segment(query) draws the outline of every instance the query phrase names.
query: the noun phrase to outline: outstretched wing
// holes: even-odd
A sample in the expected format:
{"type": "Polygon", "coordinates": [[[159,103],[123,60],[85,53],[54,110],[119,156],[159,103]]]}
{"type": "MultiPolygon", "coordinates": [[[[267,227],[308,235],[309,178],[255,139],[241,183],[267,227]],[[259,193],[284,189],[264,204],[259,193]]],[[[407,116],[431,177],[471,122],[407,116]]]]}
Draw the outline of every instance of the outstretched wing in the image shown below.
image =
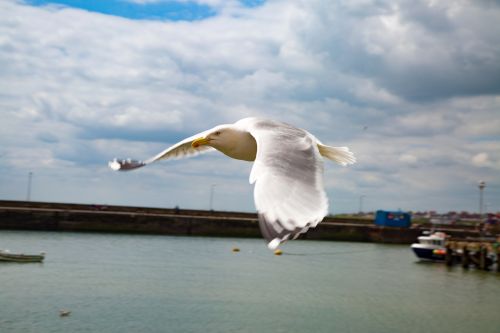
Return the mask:
{"type": "Polygon", "coordinates": [[[175,144],[156,155],[144,161],[129,159],[116,159],[116,158],[108,163],[109,167],[114,170],[126,171],[136,169],[162,159],[178,158],[182,158],[196,155],[203,152],[214,150],[212,147],[205,145],[201,145],[195,149],[190,145],[194,140],[200,137],[204,137],[210,131],[206,131],[192,136],[175,144]]]}
{"type": "Polygon", "coordinates": [[[243,120],[241,124],[255,139],[257,143],[257,153],[250,177],[250,183],[255,183],[254,194],[255,205],[259,215],[259,222],[261,231],[265,239],[269,242],[268,246],[272,249],[276,248],[281,242],[295,237],[320,223],[328,211],[328,201],[323,186],[323,163],[318,148],[316,139],[306,131],[279,122],[255,118],[243,120]]]}

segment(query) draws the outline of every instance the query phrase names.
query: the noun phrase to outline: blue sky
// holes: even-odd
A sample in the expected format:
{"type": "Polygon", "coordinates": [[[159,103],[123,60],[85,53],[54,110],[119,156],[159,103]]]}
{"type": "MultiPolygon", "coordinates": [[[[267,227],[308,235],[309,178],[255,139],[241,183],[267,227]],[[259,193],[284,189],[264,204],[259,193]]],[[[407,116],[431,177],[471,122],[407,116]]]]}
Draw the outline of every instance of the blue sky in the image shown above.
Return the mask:
{"type": "MultiPolygon", "coordinates": [[[[90,0],[92,1],[84,0],[30,0],[25,2],[35,6],[60,6],[76,8],[99,13],[132,19],[187,21],[192,21],[205,19],[217,15],[217,8],[209,5],[210,2],[206,3],[194,1],[146,0],[90,0]]],[[[238,1],[242,6],[250,8],[261,5],[264,1],[254,0],[238,1]]]]}
{"type": "Polygon", "coordinates": [[[215,0],[171,1],[152,0],[92,1],[30,1],[8,0],[0,2],[0,12],[11,13],[0,20],[0,199],[26,199],[28,172],[33,172],[32,200],[207,209],[211,187],[215,184],[214,209],[254,211],[252,188],[247,182],[251,164],[228,159],[216,153],[183,160],[161,162],[131,173],[112,173],[106,162],[115,157],[147,158],[182,139],[222,123],[231,123],[248,116],[263,116],[282,120],[309,130],[323,142],[337,146],[348,145],[358,158],[358,164],[345,168],[326,162],[325,181],[332,213],[358,211],[361,195],[365,210],[388,209],[425,210],[478,210],[478,181],[486,180],[485,200],[488,210],[500,210],[500,38],[496,28],[500,19],[500,5],[490,1],[358,1],[286,0],[258,1],[215,0]]]}

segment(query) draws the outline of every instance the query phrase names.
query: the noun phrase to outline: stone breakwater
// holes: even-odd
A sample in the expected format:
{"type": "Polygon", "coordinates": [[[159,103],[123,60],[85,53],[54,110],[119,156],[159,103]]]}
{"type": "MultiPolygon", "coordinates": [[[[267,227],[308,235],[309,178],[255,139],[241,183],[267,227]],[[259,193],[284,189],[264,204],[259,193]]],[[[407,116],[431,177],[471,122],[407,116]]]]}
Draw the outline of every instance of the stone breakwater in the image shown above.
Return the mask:
{"type": "MultiPolygon", "coordinates": [[[[253,213],[193,210],[116,206],[14,201],[0,201],[0,229],[9,230],[69,231],[94,232],[139,233],[175,235],[227,237],[261,237],[258,225],[257,215],[253,213]]],[[[372,221],[360,219],[340,219],[327,216],[320,225],[301,236],[302,239],[370,242],[404,244],[414,243],[423,229],[417,225],[410,228],[395,228],[375,226],[372,221]]],[[[455,237],[478,236],[474,230],[453,228],[445,231],[455,237]]]]}

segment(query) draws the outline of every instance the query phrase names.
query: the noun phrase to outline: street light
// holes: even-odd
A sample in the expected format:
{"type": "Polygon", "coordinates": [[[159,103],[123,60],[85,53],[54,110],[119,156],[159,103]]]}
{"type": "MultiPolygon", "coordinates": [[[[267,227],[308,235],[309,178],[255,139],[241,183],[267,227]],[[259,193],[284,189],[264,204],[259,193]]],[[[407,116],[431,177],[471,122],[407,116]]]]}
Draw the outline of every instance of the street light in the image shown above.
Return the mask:
{"type": "Polygon", "coordinates": [[[359,213],[361,214],[363,211],[363,199],[367,196],[363,195],[360,195],[359,200],[359,213]]]}
{"type": "Polygon", "coordinates": [[[28,180],[27,197],[27,201],[30,201],[31,199],[31,192],[32,178],[33,172],[30,171],[28,175],[28,180]]]}
{"type": "Polygon", "coordinates": [[[480,181],[478,186],[480,191],[479,200],[479,213],[480,219],[482,222],[483,212],[483,191],[486,186],[486,184],[484,181],[480,181]]]}
{"type": "Polygon", "coordinates": [[[209,206],[211,211],[213,211],[213,200],[215,188],[217,184],[213,184],[211,185],[210,194],[210,199],[209,206]]]}

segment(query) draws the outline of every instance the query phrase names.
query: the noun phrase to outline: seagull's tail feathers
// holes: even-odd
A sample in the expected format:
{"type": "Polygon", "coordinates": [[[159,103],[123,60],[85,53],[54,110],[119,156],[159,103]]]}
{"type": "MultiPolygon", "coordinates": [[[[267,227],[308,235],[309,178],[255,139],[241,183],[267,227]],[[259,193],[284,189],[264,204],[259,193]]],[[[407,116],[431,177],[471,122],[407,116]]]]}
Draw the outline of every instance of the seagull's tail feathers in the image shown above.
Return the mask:
{"type": "Polygon", "coordinates": [[[348,147],[336,147],[328,146],[318,143],[318,147],[320,154],[324,157],[344,166],[355,163],[356,159],[353,153],[349,149],[348,147]]]}

